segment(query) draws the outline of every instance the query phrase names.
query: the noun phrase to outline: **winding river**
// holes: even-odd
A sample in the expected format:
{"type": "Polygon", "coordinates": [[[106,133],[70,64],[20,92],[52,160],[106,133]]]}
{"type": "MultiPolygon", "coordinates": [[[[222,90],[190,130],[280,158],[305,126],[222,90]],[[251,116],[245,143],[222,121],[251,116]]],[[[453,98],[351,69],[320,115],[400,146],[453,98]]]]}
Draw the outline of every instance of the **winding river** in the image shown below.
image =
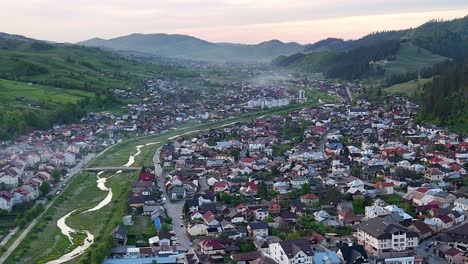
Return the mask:
{"type": "MultiPolygon", "coordinates": [[[[87,234],[87,236],[83,244],[77,247],[69,253],[63,255],[59,258],[55,260],[47,262],[46,264],[58,264],[66,262],[71,260],[79,256],[85,252],[85,250],[89,248],[94,241],[94,237],[89,231],[85,230],[77,230],[70,227],[66,224],[66,219],[78,209],[75,209],[57,220],[57,226],[61,231],[70,241],[71,245],[75,244],[74,243],[72,238],[72,234],[79,232],[87,234]]],[[[121,169],[114,174],[107,178],[105,177],[99,177],[106,171],[101,171],[97,173],[96,178],[97,176],[97,186],[100,190],[108,192],[107,196],[96,206],[85,211],[82,214],[100,210],[101,209],[111,202],[113,195],[112,189],[105,185],[108,178],[110,178],[122,172],[121,169]]],[[[134,155],[130,155],[128,161],[123,167],[129,167],[134,164],[136,157],[141,154],[141,149],[145,146],[152,145],[160,142],[155,142],[136,146],[136,152],[134,155]]]]}
{"type": "MultiPolygon", "coordinates": [[[[61,257],[55,260],[47,262],[46,264],[58,264],[62,263],[67,262],[83,254],[85,250],[89,248],[94,241],[94,237],[89,231],[85,230],[77,230],[70,227],[66,224],[66,219],[78,209],[75,209],[57,220],[57,226],[61,231],[70,241],[71,245],[73,244],[72,234],[79,232],[81,233],[85,233],[87,236],[83,244],[77,247],[70,252],[61,256],[61,257]]],[[[121,169],[114,174],[107,178],[103,177],[104,178],[99,177],[106,171],[101,171],[97,173],[96,178],[97,176],[97,186],[100,190],[108,192],[107,196],[96,206],[81,213],[82,214],[100,210],[101,209],[111,202],[113,196],[112,189],[107,187],[105,184],[108,178],[110,178],[122,172],[121,169]]],[[[133,165],[135,161],[135,158],[141,154],[141,150],[143,147],[158,144],[162,141],[158,141],[136,146],[136,152],[134,155],[130,155],[127,163],[122,167],[129,167],[133,165]]],[[[203,130],[195,130],[188,132],[179,134],[168,138],[168,140],[172,140],[181,136],[202,131],[203,130]]],[[[233,122],[220,126],[222,127],[229,126],[238,122],[233,122]]]]}

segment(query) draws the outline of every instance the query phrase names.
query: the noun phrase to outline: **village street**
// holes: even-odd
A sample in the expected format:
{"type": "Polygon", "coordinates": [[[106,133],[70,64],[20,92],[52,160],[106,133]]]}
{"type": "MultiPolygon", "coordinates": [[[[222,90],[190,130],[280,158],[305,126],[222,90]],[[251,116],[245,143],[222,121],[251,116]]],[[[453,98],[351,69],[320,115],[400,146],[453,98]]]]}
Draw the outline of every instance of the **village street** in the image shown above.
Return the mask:
{"type": "Polygon", "coordinates": [[[189,249],[191,244],[190,240],[187,235],[186,226],[181,218],[180,218],[183,213],[184,206],[185,200],[180,201],[176,202],[171,202],[166,190],[164,182],[163,171],[160,162],[160,155],[161,147],[159,147],[156,152],[153,159],[155,168],[155,174],[157,179],[157,183],[162,193],[162,197],[165,197],[164,205],[167,211],[168,217],[172,218],[172,227],[179,242],[182,247],[189,249]]]}

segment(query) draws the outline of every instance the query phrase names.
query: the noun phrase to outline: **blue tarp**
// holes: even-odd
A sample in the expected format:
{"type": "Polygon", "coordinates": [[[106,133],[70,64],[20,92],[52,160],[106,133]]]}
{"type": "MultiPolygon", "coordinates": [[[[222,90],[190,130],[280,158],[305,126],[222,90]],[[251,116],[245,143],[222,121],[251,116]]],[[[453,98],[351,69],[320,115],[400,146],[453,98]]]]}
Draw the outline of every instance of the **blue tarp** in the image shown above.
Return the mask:
{"type": "Polygon", "coordinates": [[[155,227],[158,232],[160,231],[162,225],[161,224],[160,218],[159,217],[155,217],[153,221],[154,221],[154,223],[155,227]]]}

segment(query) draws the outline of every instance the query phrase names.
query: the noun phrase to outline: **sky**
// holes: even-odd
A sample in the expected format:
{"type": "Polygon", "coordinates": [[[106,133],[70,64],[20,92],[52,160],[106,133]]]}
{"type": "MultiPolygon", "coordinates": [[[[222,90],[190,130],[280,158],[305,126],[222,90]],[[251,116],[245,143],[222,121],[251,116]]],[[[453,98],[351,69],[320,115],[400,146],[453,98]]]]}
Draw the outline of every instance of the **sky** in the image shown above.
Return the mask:
{"type": "Polygon", "coordinates": [[[403,29],[417,26],[431,19],[453,19],[468,15],[468,0],[462,0],[197,0],[46,0],[1,0],[0,17],[0,32],[24,35],[28,37],[59,42],[76,42],[96,37],[108,39],[133,33],[153,33],[186,34],[213,42],[227,42],[253,44],[273,39],[277,39],[286,42],[312,43],[328,37],[337,37],[347,39],[355,39],[376,31],[403,29]]]}

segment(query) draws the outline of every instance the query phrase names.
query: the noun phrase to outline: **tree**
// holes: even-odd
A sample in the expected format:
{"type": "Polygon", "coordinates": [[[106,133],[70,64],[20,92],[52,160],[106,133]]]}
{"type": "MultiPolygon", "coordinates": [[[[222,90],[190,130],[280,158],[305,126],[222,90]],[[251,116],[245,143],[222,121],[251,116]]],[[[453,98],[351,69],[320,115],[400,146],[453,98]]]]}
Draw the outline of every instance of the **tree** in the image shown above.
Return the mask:
{"type": "Polygon", "coordinates": [[[311,192],[311,188],[309,184],[303,184],[301,187],[300,195],[310,194],[309,193],[311,192]]]}
{"type": "Polygon", "coordinates": [[[330,203],[336,204],[342,200],[343,199],[343,195],[336,187],[332,186],[327,186],[323,196],[324,196],[323,202],[324,201],[329,204],[330,203]]]}
{"type": "Polygon", "coordinates": [[[232,200],[230,195],[226,193],[222,192],[223,193],[220,193],[219,197],[220,201],[226,204],[230,204],[232,200]]]}
{"type": "Polygon", "coordinates": [[[46,181],[42,183],[40,187],[40,191],[43,197],[44,196],[45,196],[50,192],[51,188],[50,184],[46,181]]]}
{"type": "Polygon", "coordinates": [[[60,170],[56,168],[52,171],[52,176],[55,182],[59,182],[61,178],[62,174],[60,170]]]}
{"type": "Polygon", "coordinates": [[[364,207],[364,203],[361,197],[359,196],[358,196],[354,199],[353,204],[353,210],[355,214],[364,214],[365,210],[364,207]]]}
{"type": "Polygon", "coordinates": [[[351,175],[355,177],[360,177],[362,172],[362,169],[360,165],[358,164],[353,164],[351,168],[351,175]]]}
{"type": "Polygon", "coordinates": [[[285,240],[295,240],[300,239],[301,236],[300,235],[298,232],[293,232],[291,233],[290,233],[287,235],[285,240]]]}
{"type": "Polygon", "coordinates": [[[240,152],[238,149],[230,149],[228,153],[235,158],[235,161],[238,161],[239,160],[240,152]]]}
{"type": "Polygon", "coordinates": [[[256,249],[252,242],[248,240],[243,240],[238,243],[238,247],[239,246],[241,252],[244,253],[251,252],[255,250],[256,249]]]}
{"type": "Polygon", "coordinates": [[[269,223],[274,222],[274,220],[272,216],[271,215],[267,215],[269,216],[265,217],[263,221],[269,223]]]}
{"type": "Polygon", "coordinates": [[[161,229],[161,231],[165,232],[169,232],[170,230],[170,225],[166,223],[163,223],[161,229]]]}

